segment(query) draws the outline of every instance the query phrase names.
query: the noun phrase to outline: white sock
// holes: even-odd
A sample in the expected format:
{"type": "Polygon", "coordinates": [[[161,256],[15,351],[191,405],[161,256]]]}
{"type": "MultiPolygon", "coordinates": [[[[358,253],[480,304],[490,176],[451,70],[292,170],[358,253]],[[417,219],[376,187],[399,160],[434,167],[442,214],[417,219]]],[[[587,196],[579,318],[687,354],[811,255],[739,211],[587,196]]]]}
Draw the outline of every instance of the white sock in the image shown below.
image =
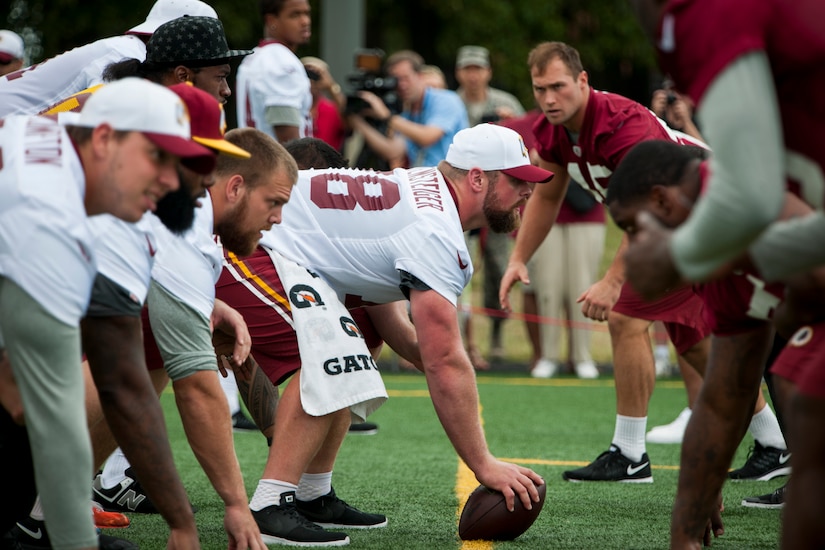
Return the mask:
{"type": "Polygon", "coordinates": [[[299,500],[305,501],[310,501],[325,495],[331,492],[331,483],[332,471],[328,472],[312,474],[304,473],[301,478],[297,487],[296,496],[299,500]]]}
{"type": "Polygon", "coordinates": [[[235,376],[233,371],[227,369],[228,376],[225,378],[219,374],[219,379],[221,387],[226,397],[229,406],[230,416],[240,411],[240,406],[235,376]]]}
{"type": "Polygon", "coordinates": [[[784,450],[787,446],[777,419],[774,412],[767,404],[762,410],[755,414],[753,416],[749,426],[749,430],[754,439],[758,441],[762,446],[771,447],[784,450]]]}
{"type": "Polygon", "coordinates": [[[621,415],[617,415],[614,435],[613,440],[613,444],[621,449],[622,454],[634,462],[639,462],[646,451],[645,437],[647,417],[630,417],[621,415]]]}
{"type": "Polygon", "coordinates": [[[280,504],[280,495],[283,493],[297,490],[297,486],[290,483],[277,480],[267,479],[260,479],[258,485],[249,506],[251,510],[258,511],[269,506],[280,504]]]}
{"type": "Polygon", "coordinates": [[[130,463],[123,453],[119,446],[110,456],[105,463],[101,476],[101,484],[104,489],[110,489],[118,484],[126,478],[125,470],[130,467],[130,463]]]}
{"type": "Polygon", "coordinates": [[[32,509],[30,513],[30,518],[40,521],[44,521],[44,516],[41,501],[38,493],[32,509]]]}

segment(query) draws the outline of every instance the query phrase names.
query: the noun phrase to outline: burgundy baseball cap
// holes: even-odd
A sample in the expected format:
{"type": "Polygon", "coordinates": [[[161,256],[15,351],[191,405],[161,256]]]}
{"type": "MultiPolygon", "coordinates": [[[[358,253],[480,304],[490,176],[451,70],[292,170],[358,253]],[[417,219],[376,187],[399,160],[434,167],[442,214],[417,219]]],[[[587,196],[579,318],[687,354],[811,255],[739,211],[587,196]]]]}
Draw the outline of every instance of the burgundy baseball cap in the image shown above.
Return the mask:
{"type": "Polygon", "coordinates": [[[148,139],[164,150],[180,158],[182,163],[198,173],[207,174],[214,170],[216,162],[216,156],[211,150],[191,140],[190,114],[187,105],[182,98],[166,87],[135,77],[130,77],[106,85],[86,100],[78,117],[71,125],[94,128],[102,124],[108,124],[115,130],[140,132],[148,139]]]}
{"type": "Polygon", "coordinates": [[[226,126],[224,112],[222,106],[213,96],[202,90],[195,87],[190,83],[175,84],[169,88],[181,97],[186,105],[189,112],[192,138],[195,142],[228,155],[241,158],[250,158],[252,154],[224,139],[224,135],[226,126]]]}

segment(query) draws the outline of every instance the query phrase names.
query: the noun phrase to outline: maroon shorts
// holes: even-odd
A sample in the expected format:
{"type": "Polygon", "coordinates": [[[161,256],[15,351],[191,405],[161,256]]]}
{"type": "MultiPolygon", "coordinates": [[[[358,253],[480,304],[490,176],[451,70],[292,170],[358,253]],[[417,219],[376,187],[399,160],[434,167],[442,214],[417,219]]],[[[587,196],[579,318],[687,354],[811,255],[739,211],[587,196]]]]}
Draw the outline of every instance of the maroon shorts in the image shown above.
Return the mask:
{"type": "Polygon", "coordinates": [[[752,330],[763,325],[771,319],[775,308],[784,298],[784,285],[780,283],[767,284],[747,273],[738,273],[729,275],[721,279],[696,286],[696,291],[704,301],[704,317],[714,335],[729,336],[752,330]]]}
{"type": "MultiPolygon", "coordinates": [[[[232,264],[231,268],[224,268],[216,287],[216,296],[241,313],[247,324],[252,340],[252,353],[256,361],[272,382],[278,384],[301,367],[297,338],[291,323],[291,313],[287,296],[271,258],[261,246],[251,256],[241,259],[234,257],[228,260],[232,264]]],[[[365,338],[367,348],[373,349],[382,343],[364,308],[352,308],[350,314],[365,338]]]]}
{"type": "Polygon", "coordinates": [[[703,316],[703,300],[689,287],[681,288],[668,293],[663,297],[654,301],[646,301],[633,289],[629,283],[625,283],[622,287],[619,299],[612,310],[631,318],[662,322],[678,354],[683,354],[710,334],[710,330],[703,316]]]}
{"type": "Polygon", "coordinates": [[[153,335],[149,321],[148,310],[145,305],[141,312],[141,319],[143,331],[143,341],[145,358],[148,370],[158,370],[164,367],[163,360],[153,335]]]}
{"type": "Polygon", "coordinates": [[[787,379],[795,383],[800,394],[825,400],[825,321],[816,324],[800,328],[792,337],[775,361],[770,369],[771,373],[787,379]]]}

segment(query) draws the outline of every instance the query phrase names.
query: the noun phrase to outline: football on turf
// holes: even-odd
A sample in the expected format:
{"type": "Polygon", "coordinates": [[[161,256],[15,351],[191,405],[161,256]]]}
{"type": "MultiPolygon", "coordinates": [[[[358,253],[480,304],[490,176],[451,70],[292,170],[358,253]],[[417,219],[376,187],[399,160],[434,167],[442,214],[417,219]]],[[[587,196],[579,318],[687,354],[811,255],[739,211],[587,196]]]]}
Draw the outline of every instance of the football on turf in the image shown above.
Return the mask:
{"type": "Polygon", "coordinates": [[[545,500],[547,483],[537,487],[539,495],[539,502],[534,502],[531,510],[525,509],[520,500],[516,498],[514,511],[510,512],[507,508],[503,494],[481,485],[471,493],[462,511],[459,522],[459,535],[462,540],[510,540],[514,539],[523,533],[534,523],[541,511],[545,500]]]}

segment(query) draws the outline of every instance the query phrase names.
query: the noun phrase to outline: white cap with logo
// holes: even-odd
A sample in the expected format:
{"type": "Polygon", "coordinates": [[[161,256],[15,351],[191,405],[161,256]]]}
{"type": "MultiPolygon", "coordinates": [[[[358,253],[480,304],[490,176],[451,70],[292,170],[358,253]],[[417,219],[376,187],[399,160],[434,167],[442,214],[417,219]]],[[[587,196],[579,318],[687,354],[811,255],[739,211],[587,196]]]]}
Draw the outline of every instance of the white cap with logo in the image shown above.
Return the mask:
{"type": "Polygon", "coordinates": [[[511,129],[489,123],[485,123],[457,132],[448,150],[445,162],[459,169],[467,170],[478,168],[484,171],[500,171],[514,178],[528,182],[537,183],[547,182],[553,177],[553,173],[531,164],[528,151],[520,134],[511,129]]]}
{"type": "Polygon", "coordinates": [[[209,149],[192,140],[189,113],[184,102],[179,95],[165,87],[137,77],[129,77],[103,86],[86,101],[77,119],[70,122],[75,126],[94,128],[106,123],[115,130],[140,132],[161,149],[181,158],[183,164],[200,173],[210,173],[215,167],[215,154],[209,149]]]}
{"type": "Polygon", "coordinates": [[[7,63],[16,59],[22,59],[24,55],[24,43],[21,37],[13,31],[4,29],[0,31],[0,62],[7,63]]]}
{"type": "Polygon", "coordinates": [[[163,24],[186,15],[193,16],[200,16],[218,19],[216,11],[209,5],[199,0],[157,0],[151,9],[145,21],[129,30],[126,34],[153,34],[157,28],[163,24]]]}

